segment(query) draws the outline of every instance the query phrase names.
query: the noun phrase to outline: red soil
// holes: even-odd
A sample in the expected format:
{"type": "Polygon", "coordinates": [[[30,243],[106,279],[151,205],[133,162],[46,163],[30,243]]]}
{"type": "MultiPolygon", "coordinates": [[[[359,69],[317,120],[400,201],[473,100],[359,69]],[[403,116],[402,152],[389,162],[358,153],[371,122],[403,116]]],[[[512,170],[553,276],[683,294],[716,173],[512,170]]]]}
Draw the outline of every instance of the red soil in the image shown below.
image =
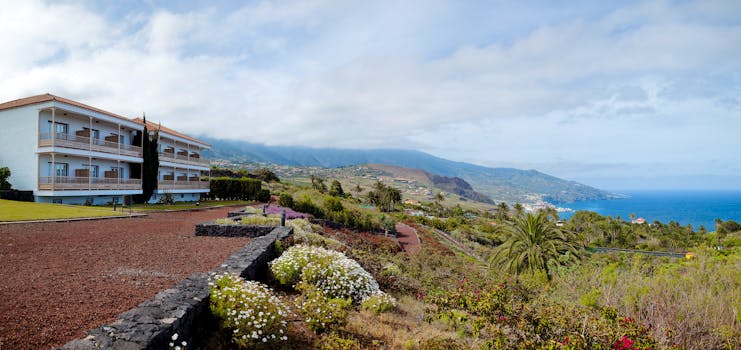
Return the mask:
{"type": "Polygon", "coordinates": [[[421,248],[419,239],[417,233],[416,229],[402,223],[396,223],[397,239],[401,246],[403,250],[409,254],[417,253],[421,248]]]}
{"type": "Polygon", "coordinates": [[[87,331],[114,320],[117,315],[137,305],[195,272],[206,272],[218,266],[229,256],[248,242],[248,238],[195,237],[194,224],[226,216],[231,207],[192,212],[153,213],[146,217],[59,223],[45,223],[0,225],[0,349],[36,349],[60,346],[70,340],[84,336],[87,331]]]}

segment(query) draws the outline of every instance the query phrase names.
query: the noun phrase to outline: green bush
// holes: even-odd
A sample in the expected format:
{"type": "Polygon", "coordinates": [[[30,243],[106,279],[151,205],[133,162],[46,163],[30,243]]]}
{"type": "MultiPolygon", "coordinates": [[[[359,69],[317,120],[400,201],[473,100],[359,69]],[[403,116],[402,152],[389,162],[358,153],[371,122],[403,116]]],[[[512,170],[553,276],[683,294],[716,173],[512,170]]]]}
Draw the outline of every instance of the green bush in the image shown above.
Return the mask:
{"type": "Polygon", "coordinates": [[[256,200],[263,203],[267,203],[269,202],[271,197],[270,192],[268,189],[260,189],[256,197],[256,200]]]}
{"type": "Polygon", "coordinates": [[[313,246],[317,246],[333,250],[341,250],[345,248],[345,245],[338,240],[316,233],[309,221],[305,219],[295,219],[287,221],[287,225],[294,229],[293,237],[296,244],[300,244],[313,246]]]}
{"type": "Polygon", "coordinates": [[[288,193],[284,193],[280,195],[279,200],[279,205],[283,207],[292,208],[294,207],[294,201],[292,195],[288,193]]]}
{"type": "Polygon", "coordinates": [[[339,335],[335,332],[331,332],[323,335],[318,339],[314,343],[314,348],[321,350],[357,350],[361,349],[360,344],[357,340],[350,338],[344,338],[339,335]]]}
{"type": "Polygon", "coordinates": [[[215,275],[210,283],[210,310],[220,321],[222,328],[226,329],[234,345],[241,348],[252,348],[257,344],[288,340],[285,334],[286,328],[286,318],[290,311],[271,291],[267,286],[255,281],[246,281],[233,274],[215,275]]]}
{"type": "Polygon", "coordinates": [[[363,309],[372,312],[376,314],[387,312],[393,310],[396,306],[396,299],[389,295],[381,291],[376,291],[362,301],[361,305],[363,309]]]}
{"type": "Polygon", "coordinates": [[[305,284],[300,284],[299,289],[303,292],[297,305],[304,317],[309,329],[318,333],[334,330],[347,324],[349,314],[348,311],[353,302],[349,299],[341,298],[333,298],[325,296],[321,291],[313,286],[305,284]]]}
{"type": "Polygon", "coordinates": [[[256,200],[261,191],[261,181],[256,179],[246,178],[239,178],[220,177],[211,179],[210,184],[209,198],[213,199],[230,200],[256,200]]]}

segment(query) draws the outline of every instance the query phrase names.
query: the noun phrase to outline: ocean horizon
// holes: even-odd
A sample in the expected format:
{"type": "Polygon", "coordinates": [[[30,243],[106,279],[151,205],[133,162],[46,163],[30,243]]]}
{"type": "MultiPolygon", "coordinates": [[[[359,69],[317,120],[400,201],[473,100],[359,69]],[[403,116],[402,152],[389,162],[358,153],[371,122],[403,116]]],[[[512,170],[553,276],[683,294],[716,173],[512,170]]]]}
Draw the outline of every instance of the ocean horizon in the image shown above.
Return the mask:
{"type": "Polygon", "coordinates": [[[731,220],[741,222],[741,190],[611,190],[610,192],[626,195],[628,198],[621,199],[584,201],[556,204],[557,206],[571,209],[574,211],[558,213],[562,219],[568,219],[572,217],[575,211],[583,210],[596,212],[604,216],[620,217],[629,222],[631,213],[634,213],[636,218],[644,218],[649,224],[657,220],[665,224],[673,220],[684,226],[691,224],[696,231],[702,225],[709,231],[715,231],[715,220],[718,218],[724,221],[731,220]]]}

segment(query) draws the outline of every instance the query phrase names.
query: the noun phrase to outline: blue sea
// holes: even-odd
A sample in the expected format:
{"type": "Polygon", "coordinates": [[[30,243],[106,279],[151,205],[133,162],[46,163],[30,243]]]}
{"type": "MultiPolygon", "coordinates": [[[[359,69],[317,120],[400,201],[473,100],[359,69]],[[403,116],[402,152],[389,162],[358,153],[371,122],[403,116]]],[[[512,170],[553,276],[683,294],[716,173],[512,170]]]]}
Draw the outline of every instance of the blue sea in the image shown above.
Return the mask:
{"type": "MultiPolygon", "coordinates": [[[[574,210],[585,210],[597,212],[602,215],[619,216],[624,220],[629,221],[631,213],[635,213],[636,218],[643,217],[650,223],[657,220],[663,223],[667,223],[672,220],[684,225],[691,224],[696,231],[701,224],[709,231],[713,231],[715,227],[715,219],[730,220],[741,222],[741,189],[733,191],[610,191],[612,192],[626,195],[630,198],[609,200],[584,201],[556,204],[560,207],[570,208],[574,210]]],[[[572,216],[573,212],[560,213],[561,218],[567,219],[572,216]]]]}

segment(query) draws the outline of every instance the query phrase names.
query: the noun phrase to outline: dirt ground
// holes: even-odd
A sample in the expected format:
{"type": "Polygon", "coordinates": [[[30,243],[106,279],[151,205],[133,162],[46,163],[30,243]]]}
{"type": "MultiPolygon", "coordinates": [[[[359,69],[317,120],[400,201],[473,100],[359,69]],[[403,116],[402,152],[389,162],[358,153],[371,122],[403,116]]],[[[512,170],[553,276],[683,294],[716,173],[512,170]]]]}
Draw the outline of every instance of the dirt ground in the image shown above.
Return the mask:
{"type": "Polygon", "coordinates": [[[401,246],[404,251],[410,254],[413,254],[417,252],[421,249],[420,242],[415,229],[405,224],[401,223],[396,224],[397,235],[397,239],[401,246]]]}
{"type": "Polygon", "coordinates": [[[86,331],[114,320],[117,315],[137,305],[195,272],[204,272],[218,266],[229,256],[248,242],[247,238],[195,237],[194,224],[226,216],[231,207],[192,212],[151,213],[146,217],[59,223],[45,223],[0,225],[0,349],[49,349],[85,335],[86,331]]]}

